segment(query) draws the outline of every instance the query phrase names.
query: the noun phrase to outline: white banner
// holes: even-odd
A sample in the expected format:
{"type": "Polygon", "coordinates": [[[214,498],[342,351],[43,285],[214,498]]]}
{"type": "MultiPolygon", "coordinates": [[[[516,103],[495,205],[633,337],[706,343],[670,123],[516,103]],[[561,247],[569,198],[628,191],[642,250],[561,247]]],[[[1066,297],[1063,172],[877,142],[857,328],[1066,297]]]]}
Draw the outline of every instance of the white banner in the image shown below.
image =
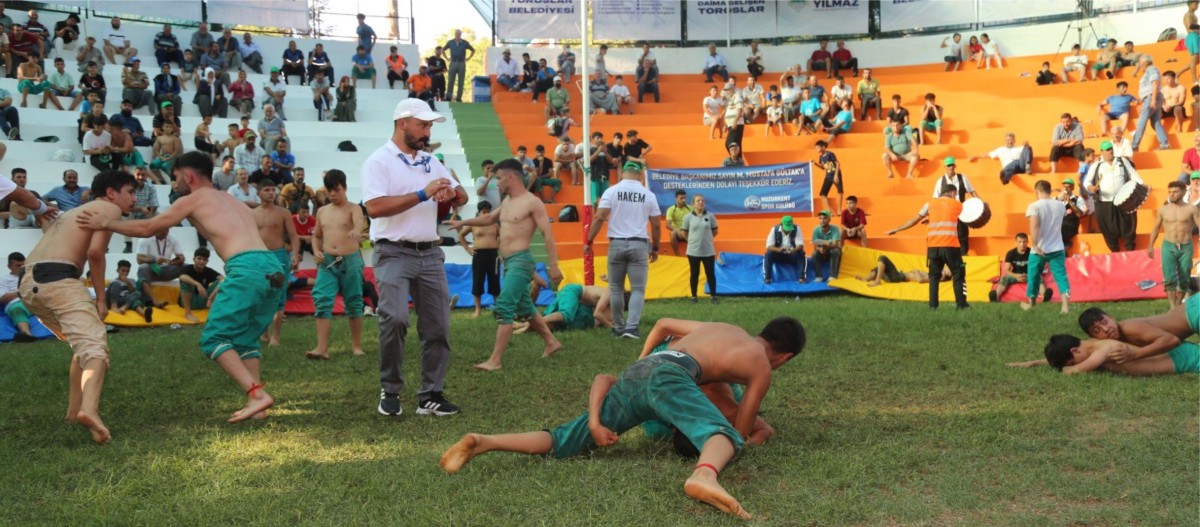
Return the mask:
{"type": "Polygon", "coordinates": [[[595,0],[592,5],[592,17],[593,39],[598,40],[658,40],[677,41],[681,39],[681,3],[677,0],[595,0]]]}
{"type": "Polygon", "coordinates": [[[864,34],[868,32],[868,0],[791,0],[777,4],[776,36],[782,37],[801,36],[821,36],[851,34],[864,34]]]}
{"type": "Polygon", "coordinates": [[[267,27],[297,29],[308,29],[310,25],[309,19],[308,4],[306,0],[207,0],[207,13],[209,22],[224,24],[243,24],[267,27]]]}
{"type": "Polygon", "coordinates": [[[172,1],[146,0],[52,0],[52,4],[75,6],[82,8],[89,8],[95,11],[120,15],[134,15],[157,18],[198,21],[202,18],[202,0],[176,0],[172,1]]]}
{"type": "Polygon", "coordinates": [[[694,0],[687,2],[687,39],[693,41],[724,41],[728,35],[733,39],[748,39],[773,36],[775,31],[776,0],[694,0]],[[727,15],[727,2],[730,7],[727,15]]]}
{"type": "Polygon", "coordinates": [[[881,31],[892,31],[917,29],[962,24],[970,24],[975,22],[975,2],[962,0],[881,0],[881,31]]]}
{"type": "Polygon", "coordinates": [[[576,38],[580,36],[579,17],[580,0],[496,0],[496,26],[499,39],[527,39],[576,38]]]}
{"type": "Polygon", "coordinates": [[[1021,18],[1057,15],[1074,12],[1078,6],[1075,0],[979,0],[979,22],[991,22],[1021,18]]]}

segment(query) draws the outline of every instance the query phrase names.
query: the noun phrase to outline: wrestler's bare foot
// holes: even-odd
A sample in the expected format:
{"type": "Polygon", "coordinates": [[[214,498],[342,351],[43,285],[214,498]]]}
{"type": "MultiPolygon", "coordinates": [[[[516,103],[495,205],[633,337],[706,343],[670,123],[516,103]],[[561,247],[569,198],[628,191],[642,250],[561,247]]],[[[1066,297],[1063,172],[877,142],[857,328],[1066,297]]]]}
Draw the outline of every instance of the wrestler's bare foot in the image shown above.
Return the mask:
{"type": "Polygon", "coordinates": [[[193,323],[199,323],[199,319],[190,312],[184,314],[185,319],[193,323]]]}
{"type": "Polygon", "coordinates": [[[463,438],[448,449],[441,457],[439,463],[445,472],[449,474],[454,474],[478,454],[477,449],[479,442],[479,436],[476,434],[466,434],[463,438]]]}
{"type": "Polygon", "coordinates": [[[260,388],[256,391],[257,397],[251,398],[243,409],[233,414],[226,422],[233,423],[240,422],[253,417],[262,412],[265,418],[265,411],[272,406],[274,401],[272,397],[260,388]]]}
{"type": "Polygon", "coordinates": [[[360,348],[354,348],[351,353],[355,356],[364,356],[365,352],[360,348]]]}
{"type": "Polygon", "coordinates": [[[306,353],[305,355],[308,359],[319,360],[329,360],[330,356],[328,355],[327,351],[322,351],[314,350],[306,353]]]}
{"type": "Polygon", "coordinates": [[[559,351],[562,347],[562,343],[556,339],[552,343],[547,345],[541,358],[549,357],[559,351]]]}
{"type": "Polygon", "coordinates": [[[273,337],[269,339],[268,344],[269,347],[274,347],[279,345],[280,343],[278,339],[279,338],[273,337]]]}
{"type": "Polygon", "coordinates": [[[866,285],[869,287],[875,287],[881,284],[878,280],[874,280],[876,281],[868,281],[866,285]]]}
{"type": "Polygon", "coordinates": [[[1033,306],[1030,302],[1026,301],[1024,301],[1020,303],[1020,307],[1025,311],[1029,311],[1033,306]]]}
{"type": "Polygon", "coordinates": [[[473,368],[486,371],[495,371],[500,369],[501,365],[497,363],[483,362],[484,363],[474,364],[473,368]]]}
{"type": "Polygon", "coordinates": [[[684,486],[685,494],[693,499],[713,506],[724,512],[747,520],[752,519],[752,515],[745,511],[737,500],[730,495],[717,481],[712,472],[706,469],[699,469],[690,476],[684,486]]]}
{"type": "Polygon", "coordinates": [[[98,415],[92,415],[80,410],[76,416],[77,422],[90,430],[93,437],[94,442],[100,445],[104,445],[111,441],[111,436],[110,432],[105,426],[98,415]]]}
{"type": "Polygon", "coordinates": [[[530,326],[529,322],[513,322],[513,335],[522,334],[527,332],[530,326]]]}
{"type": "Polygon", "coordinates": [[[1061,308],[1060,313],[1064,315],[1069,314],[1069,308],[1065,306],[1061,308]]]}
{"type": "Polygon", "coordinates": [[[481,314],[481,310],[478,309],[477,308],[471,316],[471,318],[478,318],[481,314]]]}

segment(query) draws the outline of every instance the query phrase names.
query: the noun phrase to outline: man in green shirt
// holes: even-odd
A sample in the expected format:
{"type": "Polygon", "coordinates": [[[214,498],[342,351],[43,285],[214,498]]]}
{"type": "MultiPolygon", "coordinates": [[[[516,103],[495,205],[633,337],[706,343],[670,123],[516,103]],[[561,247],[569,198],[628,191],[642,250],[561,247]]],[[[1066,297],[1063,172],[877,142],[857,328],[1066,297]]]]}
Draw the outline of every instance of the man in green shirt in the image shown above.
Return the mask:
{"type": "Polygon", "coordinates": [[[875,120],[882,120],[882,100],[880,96],[878,80],[872,77],[872,69],[865,69],[863,72],[864,78],[857,83],[857,93],[860,100],[861,115],[859,120],[867,120],[867,112],[870,107],[874,107],[876,111],[875,120]]]}
{"type": "Polygon", "coordinates": [[[831,214],[829,210],[822,210],[819,214],[819,226],[815,227],[811,238],[814,247],[812,259],[816,277],[813,281],[819,283],[838,277],[841,257],[841,240],[840,229],[830,225],[831,214]],[[824,266],[827,262],[829,266],[829,273],[824,273],[824,266]]]}
{"type": "Polygon", "coordinates": [[[545,119],[551,119],[561,114],[565,114],[569,111],[570,95],[568,90],[563,87],[563,81],[561,76],[555,76],[554,81],[554,86],[546,91],[547,105],[545,111],[545,119]]]}

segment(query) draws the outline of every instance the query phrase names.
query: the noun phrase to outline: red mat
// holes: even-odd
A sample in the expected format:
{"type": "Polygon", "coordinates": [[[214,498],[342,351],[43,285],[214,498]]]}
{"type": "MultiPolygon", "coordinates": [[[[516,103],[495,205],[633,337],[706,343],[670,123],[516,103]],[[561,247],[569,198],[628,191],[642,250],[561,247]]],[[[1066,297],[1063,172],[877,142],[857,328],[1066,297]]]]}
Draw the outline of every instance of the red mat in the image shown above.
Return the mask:
{"type": "MultiPolygon", "coordinates": [[[[308,278],[309,286],[291,291],[290,296],[285,305],[285,313],[289,315],[313,315],[314,309],[311,292],[316,273],[316,269],[305,269],[294,272],[295,278],[308,278]]],[[[335,300],[333,315],[344,315],[343,301],[340,295],[335,300]]],[[[373,283],[375,279],[372,267],[364,267],[364,277],[373,283]]]]}
{"type": "MultiPolygon", "coordinates": [[[[1071,302],[1092,302],[1161,299],[1166,298],[1162,285],[1162,270],[1160,256],[1150,259],[1144,250],[1110,254],[1069,257],[1066,262],[1066,268],[1071,287],[1071,302]],[[1137,283],[1150,279],[1156,285],[1144,291],[1137,283]]],[[[1026,288],[1023,283],[1009,287],[1000,301],[1019,302],[1025,298],[1026,288]]],[[[1048,270],[1043,276],[1044,282],[1055,291],[1051,302],[1060,302],[1059,290],[1048,270]]]]}

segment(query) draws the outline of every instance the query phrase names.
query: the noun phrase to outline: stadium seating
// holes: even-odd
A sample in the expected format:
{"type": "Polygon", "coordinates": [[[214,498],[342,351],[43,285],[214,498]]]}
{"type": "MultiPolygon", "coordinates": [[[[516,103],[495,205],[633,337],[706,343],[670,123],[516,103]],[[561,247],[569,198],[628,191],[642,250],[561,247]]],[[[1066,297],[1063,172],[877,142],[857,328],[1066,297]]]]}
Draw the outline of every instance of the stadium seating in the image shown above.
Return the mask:
{"type": "MultiPolygon", "coordinates": [[[[1034,199],[1032,187],[1037,179],[1047,179],[1058,189],[1063,177],[1074,176],[1077,166],[1074,160],[1061,160],[1057,176],[1050,176],[1047,157],[1051,133],[1063,111],[1080,117],[1087,135],[1099,134],[1095,105],[1113,92],[1117,81],[1126,80],[1136,87],[1131,68],[1122,69],[1116,80],[1038,87],[1031,76],[1044,60],[1059,63],[1052,55],[1008,58],[1004,69],[980,70],[969,64],[960,72],[944,73],[942,64],[875,68],[885,101],[898,92],[905,107],[916,115],[927,92],[934,92],[945,113],[942,143],[923,145],[916,180],[888,179],[881,163],[883,122],[855,121],[851,133],[837,138],[831,147],[844,165],[846,194],[859,196],[859,205],[869,213],[870,248],[923,255],[925,230],[919,227],[889,238],[882,234],[913,216],[931,196],[935,178],[942,174],[941,158],[956,156],[960,173],[968,175],[982,198],[990,204],[994,216],[985,228],[972,231],[971,254],[1002,255],[1013,246],[1013,235],[1029,229],[1024,207],[1034,199]],[[1005,133],[1015,132],[1018,142],[1029,140],[1035,153],[1034,174],[1018,176],[1007,187],[999,182],[997,162],[987,159],[969,164],[966,157],[985,154],[1003,143],[1005,133]]],[[[700,123],[700,103],[711,85],[699,74],[661,76],[662,103],[636,104],[635,115],[597,115],[592,121],[592,130],[610,134],[635,129],[654,149],[648,159],[653,168],[717,167],[726,155],[722,140],[708,140],[708,129],[700,123]]],[[[1146,137],[1133,159],[1142,177],[1154,188],[1147,203],[1139,211],[1139,247],[1146,247],[1156,205],[1165,199],[1166,183],[1175,178],[1183,150],[1191,145],[1191,132],[1182,137],[1170,128],[1170,150],[1159,152],[1154,137],[1146,137]]],[[[555,140],[546,133],[542,102],[531,104],[529,93],[514,93],[495,83],[492,88],[493,102],[511,146],[544,144],[550,152],[555,140]]],[[[815,157],[814,142],[825,134],[781,137],[764,135],[762,120],[746,128],[742,151],[750,165],[808,161],[815,157]]],[[[716,248],[724,252],[761,253],[762,237],[779,218],[759,216],[724,216],[716,248]]],[[[1187,53],[1175,51],[1176,42],[1139,45],[1137,50],[1152,54],[1161,71],[1182,69],[1187,53]]],[[[580,228],[572,224],[554,225],[561,259],[581,256],[580,228]]],[[[552,213],[565,203],[582,204],[582,187],[570,187],[568,174],[561,174],[565,184],[552,213]]],[[[1093,253],[1108,252],[1098,233],[1078,236],[1073,253],[1086,243],[1093,253]]],[[[578,88],[572,88],[571,115],[580,122],[582,104],[578,88]]],[[[818,221],[814,216],[797,219],[807,236],[818,221]]],[[[759,84],[778,84],[779,72],[765,74],[759,84]]],[[[814,196],[821,183],[821,170],[814,174],[814,196]]],[[[571,128],[572,140],[580,140],[581,126],[571,128]]],[[[1085,145],[1097,149],[1101,139],[1088,138],[1085,145]]],[[[832,81],[821,79],[827,90],[832,81]]]]}

